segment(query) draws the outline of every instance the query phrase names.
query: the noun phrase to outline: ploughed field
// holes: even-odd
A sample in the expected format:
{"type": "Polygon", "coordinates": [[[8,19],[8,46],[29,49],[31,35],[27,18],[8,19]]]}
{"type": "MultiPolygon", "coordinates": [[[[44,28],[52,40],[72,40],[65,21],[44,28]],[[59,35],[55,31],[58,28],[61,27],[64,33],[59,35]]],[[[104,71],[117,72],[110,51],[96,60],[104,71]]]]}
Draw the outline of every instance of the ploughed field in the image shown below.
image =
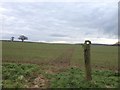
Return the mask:
{"type": "Polygon", "coordinates": [[[91,45],[91,59],[92,73],[93,79],[91,82],[87,82],[85,79],[84,62],[83,49],[82,45],[62,44],[54,44],[38,43],[18,42],[2,42],[2,59],[3,65],[2,63],[3,70],[2,68],[3,74],[3,82],[2,80],[3,85],[2,86],[6,88],[14,87],[19,88],[35,88],[46,87],[44,88],[53,87],[68,87],[66,88],[73,87],[85,88],[94,87],[103,87],[107,88],[116,87],[118,86],[118,75],[117,71],[118,67],[118,47],[116,46],[99,46],[91,45]],[[12,83],[17,82],[17,85],[12,83]]]}

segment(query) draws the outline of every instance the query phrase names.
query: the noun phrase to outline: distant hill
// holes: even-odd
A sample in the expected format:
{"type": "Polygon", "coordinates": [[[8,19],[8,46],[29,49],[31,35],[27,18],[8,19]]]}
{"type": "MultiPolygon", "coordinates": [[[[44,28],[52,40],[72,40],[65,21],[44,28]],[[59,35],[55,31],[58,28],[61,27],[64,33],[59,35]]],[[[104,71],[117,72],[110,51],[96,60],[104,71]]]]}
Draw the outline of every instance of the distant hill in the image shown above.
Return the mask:
{"type": "Polygon", "coordinates": [[[112,45],[115,46],[120,46],[120,41],[119,41],[114,44],[112,45]]]}
{"type": "Polygon", "coordinates": [[[91,45],[95,45],[106,46],[111,46],[111,44],[102,44],[94,43],[91,45]]]}
{"type": "Polygon", "coordinates": [[[120,46],[120,42],[118,42],[114,44],[104,44],[96,43],[92,43],[92,45],[101,46],[120,46]]]}

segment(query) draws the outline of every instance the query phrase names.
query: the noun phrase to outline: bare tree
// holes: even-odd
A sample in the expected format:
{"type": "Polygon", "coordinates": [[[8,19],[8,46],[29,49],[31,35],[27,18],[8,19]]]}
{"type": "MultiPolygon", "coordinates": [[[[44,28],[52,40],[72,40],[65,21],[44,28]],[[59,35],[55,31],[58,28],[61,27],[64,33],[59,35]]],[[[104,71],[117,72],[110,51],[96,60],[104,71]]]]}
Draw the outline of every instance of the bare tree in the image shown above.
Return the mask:
{"type": "Polygon", "coordinates": [[[28,37],[27,37],[23,35],[19,36],[18,39],[22,40],[23,43],[25,41],[23,40],[28,40],[28,37]]]}

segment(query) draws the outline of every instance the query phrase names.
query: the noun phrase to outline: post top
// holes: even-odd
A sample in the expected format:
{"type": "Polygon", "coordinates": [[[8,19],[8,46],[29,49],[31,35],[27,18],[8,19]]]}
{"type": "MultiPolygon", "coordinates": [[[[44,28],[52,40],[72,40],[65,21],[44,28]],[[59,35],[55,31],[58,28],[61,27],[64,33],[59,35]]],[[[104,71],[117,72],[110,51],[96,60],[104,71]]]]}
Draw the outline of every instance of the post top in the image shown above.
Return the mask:
{"type": "Polygon", "coordinates": [[[91,41],[89,40],[85,40],[85,44],[91,44],[91,41]]]}

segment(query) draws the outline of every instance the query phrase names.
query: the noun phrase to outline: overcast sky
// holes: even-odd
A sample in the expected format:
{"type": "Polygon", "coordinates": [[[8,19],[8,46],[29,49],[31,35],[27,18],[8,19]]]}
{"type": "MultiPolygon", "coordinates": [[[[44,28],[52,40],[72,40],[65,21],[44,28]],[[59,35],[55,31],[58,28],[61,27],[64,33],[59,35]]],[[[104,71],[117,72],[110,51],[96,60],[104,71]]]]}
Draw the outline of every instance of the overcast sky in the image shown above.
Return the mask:
{"type": "Polygon", "coordinates": [[[29,39],[29,41],[33,41],[59,43],[82,43],[87,39],[91,40],[94,43],[106,43],[111,44],[117,42],[118,38],[118,3],[116,2],[1,2],[0,5],[0,21],[2,32],[0,32],[2,35],[2,39],[10,39],[10,37],[14,36],[17,41],[18,36],[23,35],[27,36],[29,39]]]}

